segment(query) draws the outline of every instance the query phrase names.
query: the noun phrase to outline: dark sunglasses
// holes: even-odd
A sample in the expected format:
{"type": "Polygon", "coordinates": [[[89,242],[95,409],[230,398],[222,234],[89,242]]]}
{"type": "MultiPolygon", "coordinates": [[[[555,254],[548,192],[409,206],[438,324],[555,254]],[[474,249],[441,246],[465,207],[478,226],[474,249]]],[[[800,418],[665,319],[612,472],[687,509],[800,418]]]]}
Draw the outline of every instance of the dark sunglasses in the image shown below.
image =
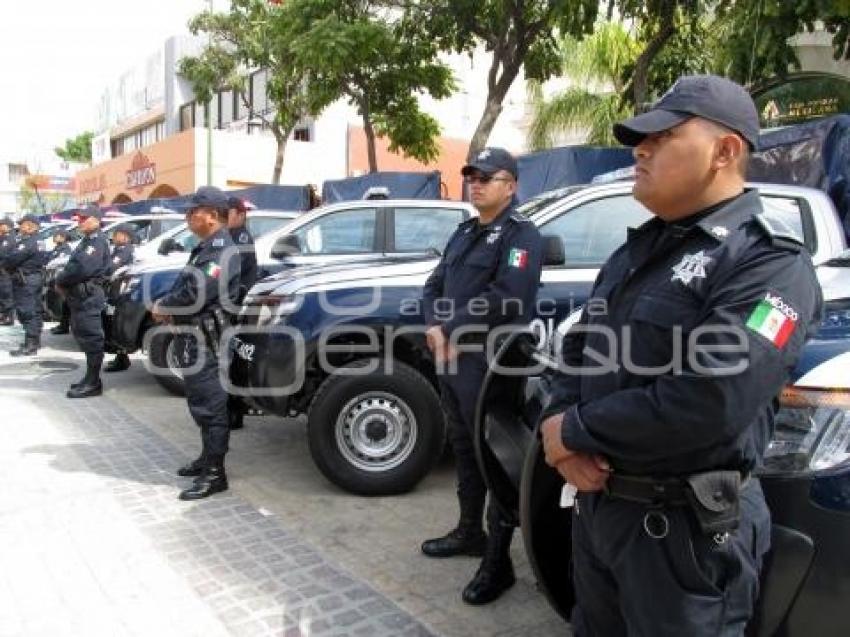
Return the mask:
{"type": "Polygon", "coordinates": [[[502,177],[497,177],[493,175],[481,174],[471,174],[469,175],[465,175],[464,178],[465,183],[470,184],[479,183],[483,185],[487,185],[492,181],[510,181],[510,179],[502,177]]]}

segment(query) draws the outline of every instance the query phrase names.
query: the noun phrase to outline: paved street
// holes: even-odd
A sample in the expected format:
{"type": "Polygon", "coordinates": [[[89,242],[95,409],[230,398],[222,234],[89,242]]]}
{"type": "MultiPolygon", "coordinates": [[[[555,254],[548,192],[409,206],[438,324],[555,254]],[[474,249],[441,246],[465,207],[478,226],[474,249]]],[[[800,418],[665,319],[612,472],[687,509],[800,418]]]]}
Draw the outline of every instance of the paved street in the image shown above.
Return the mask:
{"type": "Polygon", "coordinates": [[[45,347],[36,359],[13,359],[5,352],[20,340],[19,327],[0,329],[0,410],[4,432],[0,457],[0,635],[206,635],[438,635],[453,636],[566,635],[569,631],[536,591],[518,535],[513,553],[520,581],[503,599],[483,609],[462,604],[459,591],[476,569],[476,559],[428,560],[417,549],[422,539],[445,531],[455,520],[453,469],[448,458],[411,494],[390,498],[365,498],[347,495],[324,480],[309,457],[303,423],[275,418],[246,418],[246,429],[233,433],[228,463],[231,491],[198,503],[179,502],[175,495],[188,482],[173,471],[198,452],[198,436],[183,399],[167,394],[142,367],[142,359],[134,357],[132,369],[119,375],[104,374],[105,396],[72,402],[63,396],[68,384],[79,379],[81,358],[69,336],[45,336],[45,347]]]}

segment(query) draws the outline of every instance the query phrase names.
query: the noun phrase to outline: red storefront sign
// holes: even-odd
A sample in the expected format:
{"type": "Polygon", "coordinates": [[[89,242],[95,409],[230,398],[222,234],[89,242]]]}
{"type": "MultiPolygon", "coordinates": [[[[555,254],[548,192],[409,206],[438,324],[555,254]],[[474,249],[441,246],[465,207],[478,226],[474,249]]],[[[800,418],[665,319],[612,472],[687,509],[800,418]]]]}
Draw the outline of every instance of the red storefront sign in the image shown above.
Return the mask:
{"type": "Polygon", "coordinates": [[[153,185],[156,181],[156,167],[155,163],[151,162],[147,156],[140,152],[138,152],[132,157],[130,169],[126,173],[126,185],[127,189],[140,191],[146,186],[153,185]]]}

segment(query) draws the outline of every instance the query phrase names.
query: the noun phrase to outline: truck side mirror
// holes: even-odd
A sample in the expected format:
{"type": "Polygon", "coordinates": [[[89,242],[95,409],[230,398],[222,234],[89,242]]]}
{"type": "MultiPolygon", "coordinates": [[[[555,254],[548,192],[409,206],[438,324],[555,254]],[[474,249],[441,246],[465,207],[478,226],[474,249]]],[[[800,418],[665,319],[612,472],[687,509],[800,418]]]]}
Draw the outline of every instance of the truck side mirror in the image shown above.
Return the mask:
{"type": "Polygon", "coordinates": [[[158,254],[163,255],[167,255],[172,252],[177,251],[183,251],[183,246],[171,237],[169,237],[162,240],[159,245],[157,250],[158,254]]]}
{"type": "Polygon", "coordinates": [[[273,245],[271,252],[271,257],[275,259],[283,259],[289,256],[296,255],[301,253],[301,246],[300,239],[295,234],[287,234],[277,239],[273,245]]]}
{"type": "Polygon", "coordinates": [[[564,265],[566,260],[563,240],[560,236],[552,235],[545,235],[543,238],[543,266],[557,266],[564,265]]]}

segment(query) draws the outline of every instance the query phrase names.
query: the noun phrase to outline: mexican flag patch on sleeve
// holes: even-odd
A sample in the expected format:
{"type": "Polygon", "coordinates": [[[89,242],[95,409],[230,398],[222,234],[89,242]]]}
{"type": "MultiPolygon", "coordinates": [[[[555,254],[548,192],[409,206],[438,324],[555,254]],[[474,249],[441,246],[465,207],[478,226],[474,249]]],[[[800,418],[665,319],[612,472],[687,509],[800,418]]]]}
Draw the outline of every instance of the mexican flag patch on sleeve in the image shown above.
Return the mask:
{"type": "Polygon", "coordinates": [[[780,297],[768,292],[755,308],[747,319],[746,326],[769,340],[778,348],[784,347],[796,327],[799,316],[795,310],[780,297]]]}
{"type": "Polygon", "coordinates": [[[512,248],[509,254],[508,261],[509,266],[523,269],[527,266],[528,258],[528,251],[516,248],[512,248]]]}
{"type": "Polygon", "coordinates": [[[206,275],[212,278],[218,279],[221,273],[221,269],[219,265],[213,262],[209,262],[204,268],[204,271],[206,275]]]}

